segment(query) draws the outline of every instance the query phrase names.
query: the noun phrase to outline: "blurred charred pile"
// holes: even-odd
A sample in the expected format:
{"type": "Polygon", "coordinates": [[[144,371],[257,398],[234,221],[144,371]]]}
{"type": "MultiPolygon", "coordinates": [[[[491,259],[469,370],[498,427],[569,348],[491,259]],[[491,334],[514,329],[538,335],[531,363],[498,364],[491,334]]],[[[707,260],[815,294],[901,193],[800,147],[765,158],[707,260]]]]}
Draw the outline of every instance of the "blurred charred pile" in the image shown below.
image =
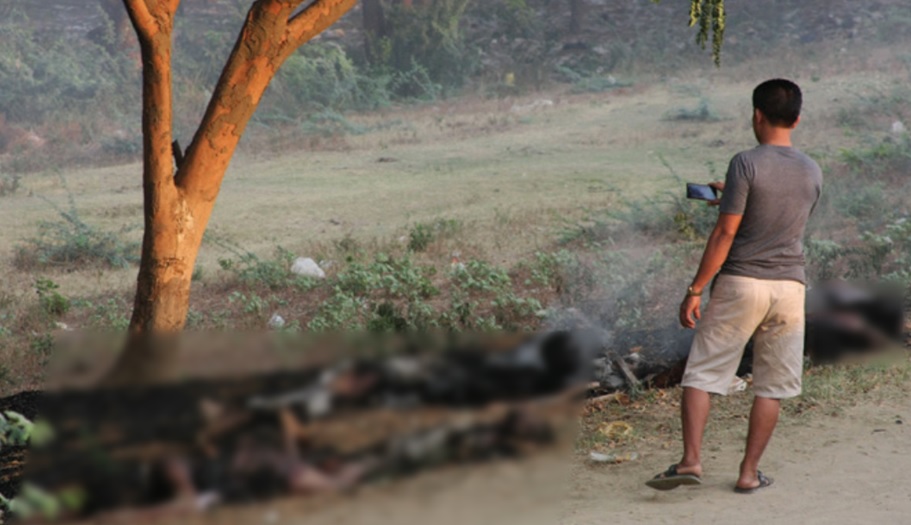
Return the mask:
{"type": "Polygon", "coordinates": [[[55,430],[55,439],[47,446],[29,451],[27,460],[23,448],[0,448],[0,465],[4,465],[0,494],[17,494],[23,479],[52,494],[79,492],[85,496],[75,517],[84,517],[124,508],[143,509],[148,513],[200,510],[218,502],[230,504],[291,494],[316,494],[349,490],[370,481],[399,477],[439,465],[521,457],[557,446],[573,418],[573,409],[589,375],[587,358],[566,331],[512,341],[509,348],[490,350],[503,343],[480,342],[456,348],[387,357],[355,357],[333,365],[229,379],[205,379],[140,388],[76,390],[20,394],[0,401],[0,410],[14,410],[32,419],[39,415],[55,430]]]}
{"type": "MultiPolygon", "coordinates": [[[[893,289],[838,281],[832,281],[808,288],[806,306],[805,358],[812,364],[830,363],[847,356],[868,353],[902,342],[905,328],[903,297],[893,289]]],[[[617,333],[607,347],[615,350],[596,357],[594,361],[594,377],[602,390],[633,389],[643,386],[668,387],[680,382],[695,332],[670,326],[653,330],[617,333]]],[[[752,372],[753,345],[751,340],[746,348],[736,375],[742,376],[752,372]]]]}

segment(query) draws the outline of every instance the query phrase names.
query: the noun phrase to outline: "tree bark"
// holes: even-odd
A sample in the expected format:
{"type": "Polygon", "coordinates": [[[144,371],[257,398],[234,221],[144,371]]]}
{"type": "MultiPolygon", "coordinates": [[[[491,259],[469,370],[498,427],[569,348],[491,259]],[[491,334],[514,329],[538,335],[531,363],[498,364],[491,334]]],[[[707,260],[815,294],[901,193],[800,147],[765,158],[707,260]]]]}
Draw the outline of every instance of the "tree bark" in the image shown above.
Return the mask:
{"type": "Polygon", "coordinates": [[[297,12],[304,0],[257,0],[251,7],[244,26],[219,80],[204,117],[176,173],[172,157],[171,30],[179,0],[124,0],[140,42],[143,62],[143,182],[145,227],[135,301],[126,348],[103,382],[109,385],[145,383],[171,379],[176,369],[178,350],[174,336],[184,328],[189,305],[191,279],[200,244],[228,165],[245,128],[271,80],[283,62],[301,45],[327,28],[352,7],[358,0],[318,0],[297,12]]]}
{"type": "Polygon", "coordinates": [[[384,11],[381,0],[362,0],[362,11],[364,35],[364,50],[367,61],[371,64],[375,65],[379,63],[382,59],[378,44],[381,39],[386,36],[384,11]]]}
{"type": "Polygon", "coordinates": [[[578,36],[578,34],[582,28],[582,23],[584,19],[586,10],[584,0],[570,0],[570,25],[569,30],[573,37],[578,36]]]}

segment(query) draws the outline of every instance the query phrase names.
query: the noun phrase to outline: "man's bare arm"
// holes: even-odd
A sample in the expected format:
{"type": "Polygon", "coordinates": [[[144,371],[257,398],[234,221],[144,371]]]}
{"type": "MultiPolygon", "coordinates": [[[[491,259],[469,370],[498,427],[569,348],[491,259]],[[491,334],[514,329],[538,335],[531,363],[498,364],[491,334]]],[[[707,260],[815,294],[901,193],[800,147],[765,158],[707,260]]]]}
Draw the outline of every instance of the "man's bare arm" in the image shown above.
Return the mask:
{"type": "MultiPolygon", "coordinates": [[[[727,258],[742,219],[742,215],[737,215],[721,213],[714,229],[708,241],[699,268],[691,286],[694,291],[700,294],[718,272],[727,258]]],[[[688,295],[680,306],[680,319],[681,325],[687,328],[693,328],[701,315],[699,309],[701,302],[701,295],[688,295]]]]}

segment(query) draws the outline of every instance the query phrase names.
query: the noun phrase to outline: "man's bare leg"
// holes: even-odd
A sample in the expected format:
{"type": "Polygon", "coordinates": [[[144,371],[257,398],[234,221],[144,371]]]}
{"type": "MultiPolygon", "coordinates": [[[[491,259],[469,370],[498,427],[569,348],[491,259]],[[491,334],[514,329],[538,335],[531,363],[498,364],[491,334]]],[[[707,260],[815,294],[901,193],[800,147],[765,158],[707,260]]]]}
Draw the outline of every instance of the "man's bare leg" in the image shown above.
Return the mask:
{"type": "Polygon", "coordinates": [[[758,465],[764,451],[770,440],[778,420],[780,409],[780,400],[756,396],[754,400],[751,412],[745,453],[740,468],[740,475],[736,485],[740,488],[753,488],[759,486],[758,473],[758,465]]]}
{"type": "Polygon", "coordinates": [[[677,472],[681,474],[692,474],[702,477],[701,449],[704,432],[708,420],[711,402],[709,392],[690,387],[684,387],[681,405],[681,413],[684,449],[683,459],[677,465],[677,472]]]}

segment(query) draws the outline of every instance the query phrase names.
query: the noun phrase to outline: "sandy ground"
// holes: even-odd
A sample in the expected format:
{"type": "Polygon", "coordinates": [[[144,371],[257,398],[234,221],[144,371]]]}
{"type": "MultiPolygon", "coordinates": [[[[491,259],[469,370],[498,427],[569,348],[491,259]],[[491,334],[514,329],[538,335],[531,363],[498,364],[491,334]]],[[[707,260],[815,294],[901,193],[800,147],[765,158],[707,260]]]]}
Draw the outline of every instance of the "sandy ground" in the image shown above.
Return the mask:
{"type": "Polygon", "coordinates": [[[819,416],[795,419],[779,427],[760,468],[775,481],[771,487],[751,495],[736,494],[732,491],[743,447],[744,423],[737,421],[717,432],[720,436],[707,436],[704,485],[695,487],[683,487],[667,492],[654,491],[643,484],[648,478],[679,459],[676,450],[645,452],[640,461],[602,468],[577,464],[572,475],[571,494],[566,504],[560,525],[617,524],[801,524],[911,524],[911,486],[908,482],[911,461],[911,400],[885,405],[859,405],[838,416],[819,416]]]}

